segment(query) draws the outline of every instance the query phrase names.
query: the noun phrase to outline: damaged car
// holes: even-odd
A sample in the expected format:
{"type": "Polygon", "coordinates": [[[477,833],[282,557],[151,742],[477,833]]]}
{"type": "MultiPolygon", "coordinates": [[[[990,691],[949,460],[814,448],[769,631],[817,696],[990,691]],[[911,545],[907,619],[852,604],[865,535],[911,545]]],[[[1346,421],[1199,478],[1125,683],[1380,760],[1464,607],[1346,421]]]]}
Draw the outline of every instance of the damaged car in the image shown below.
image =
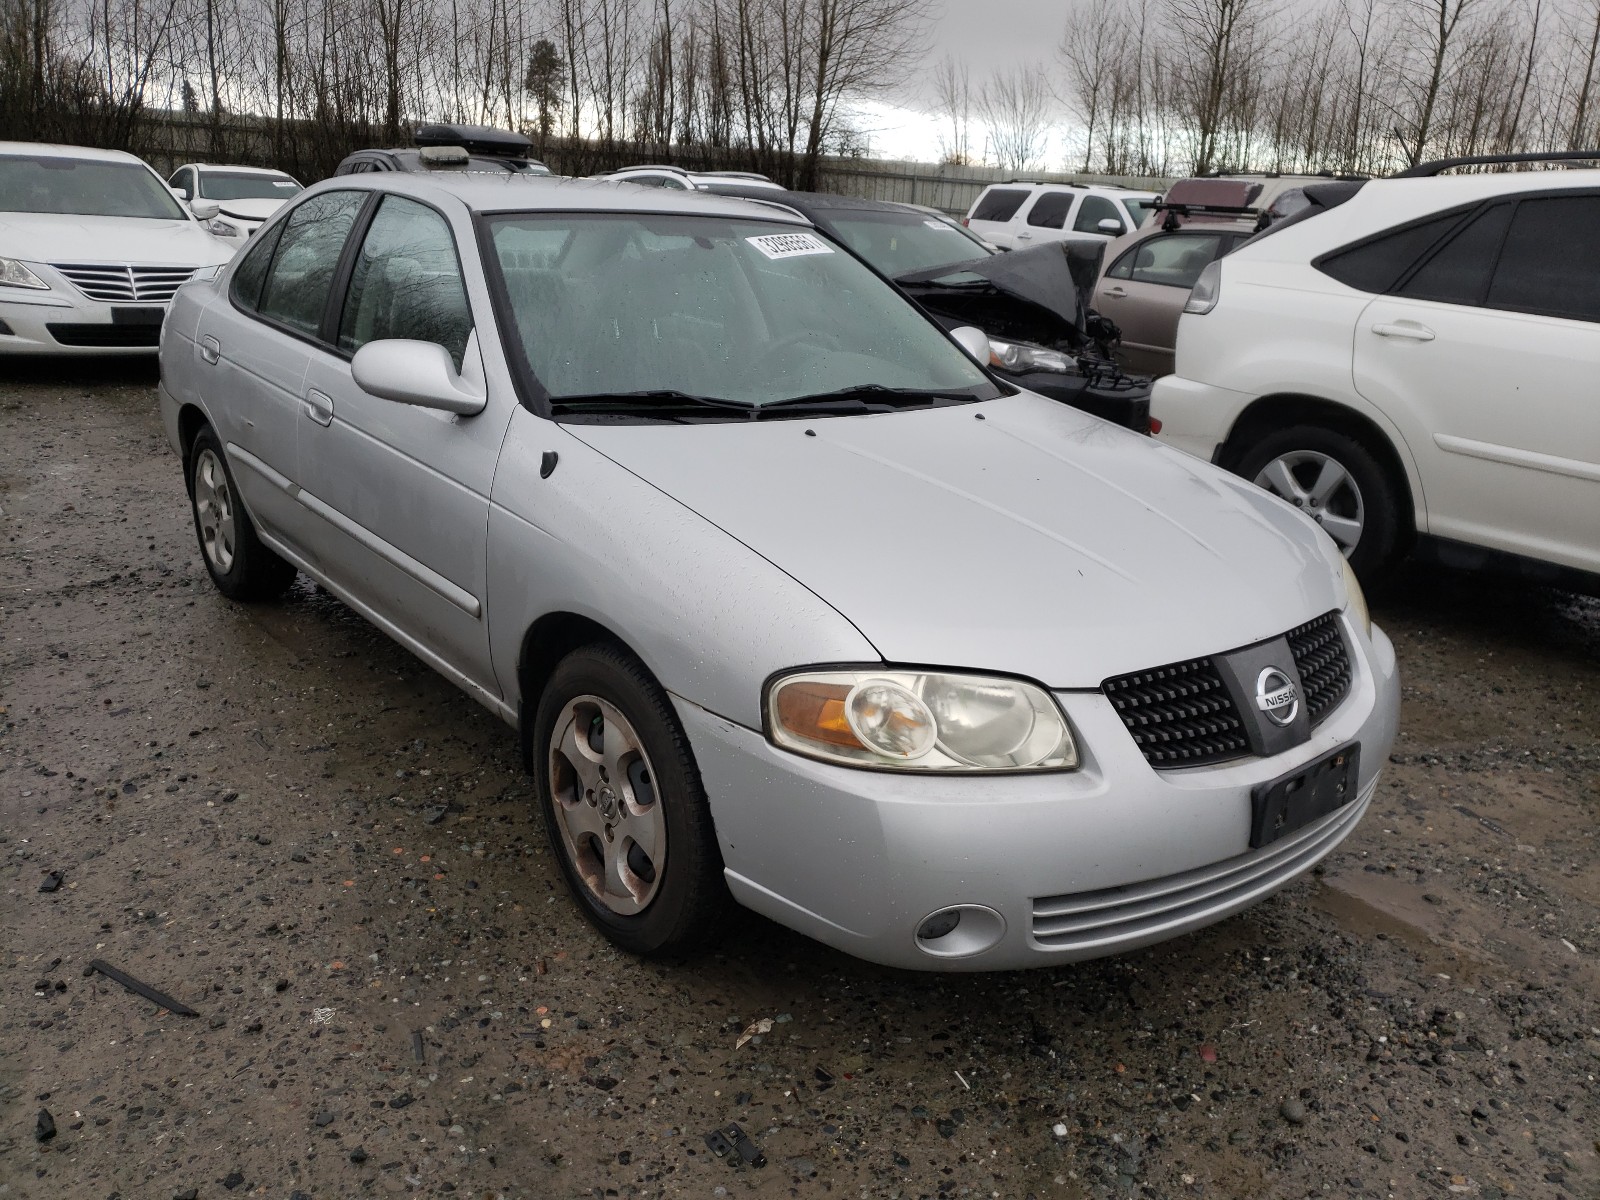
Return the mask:
{"type": "Polygon", "coordinates": [[[761,194],[751,191],[737,194],[790,208],[842,244],[924,306],[945,328],[977,327],[990,336],[989,367],[1010,382],[1142,433],[1149,429],[1149,379],[1122,371],[1112,353],[1120,331],[1089,307],[1105,246],[1103,242],[1051,242],[1005,254],[955,222],[914,206],[820,193],[761,194]]]}
{"type": "Polygon", "coordinates": [[[1047,966],[1130,950],[1222,920],[1304,874],[1349,836],[1373,801],[1399,713],[1395,655],[1335,544],[1313,521],[1244,479],[990,375],[971,352],[988,341],[970,326],[951,331],[793,211],[738,199],[586,181],[392,173],[323,181],[275,215],[231,264],[179,288],[161,348],[160,410],[182,470],[201,560],[220,593],[239,602],[273,598],[302,571],[516,729],[554,860],[583,914],[616,945],[641,955],[678,956],[719,939],[734,901],[852,955],[912,969],[976,970],[1047,966]]]}

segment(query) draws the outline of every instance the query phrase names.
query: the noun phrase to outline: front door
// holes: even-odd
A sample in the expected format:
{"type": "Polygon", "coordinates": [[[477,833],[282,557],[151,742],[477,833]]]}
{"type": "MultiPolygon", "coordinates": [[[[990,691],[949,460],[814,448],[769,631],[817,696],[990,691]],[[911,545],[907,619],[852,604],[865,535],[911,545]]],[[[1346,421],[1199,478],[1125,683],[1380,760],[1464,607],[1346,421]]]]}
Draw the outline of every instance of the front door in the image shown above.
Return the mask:
{"type": "Polygon", "coordinates": [[[1094,308],[1119,326],[1123,338],[1117,355],[1128,371],[1159,376],[1172,373],[1178,322],[1191,291],[1202,270],[1231,246],[1231,235],[1190,228],[1152,235],[1123,251],[1102,276],[1096,292],[1094,308]]]}
{"type": "Polygon", "coordinates": [[[483,390],[484,367],[455,237],[445,216],[424,203],[393,194],[384,196],[349,267],[351,276],[334,328],[334,342],[313,352],[305,378],[303,414],[299,427],[301,501],[314,515],[318,555],[329,577],[398,631],[442,672],[496,697],[500,693],[489,662],[485,585],[490,484],[513,403],[504,393],[476,415],[462,416],[379,398],[364,392],[352,378],[350,357],[368,343],[390,339],[422,340],[446,347],[463,381],[483,390]]]}

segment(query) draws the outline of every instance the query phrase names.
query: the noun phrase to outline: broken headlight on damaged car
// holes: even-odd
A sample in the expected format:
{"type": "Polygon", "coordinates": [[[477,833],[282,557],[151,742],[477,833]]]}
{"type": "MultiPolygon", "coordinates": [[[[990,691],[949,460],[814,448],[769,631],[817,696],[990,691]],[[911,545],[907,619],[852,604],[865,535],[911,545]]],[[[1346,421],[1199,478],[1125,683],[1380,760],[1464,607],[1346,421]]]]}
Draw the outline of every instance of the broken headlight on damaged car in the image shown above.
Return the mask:
{"type": "Polygon", "coordinates": [[[768,736],[776,745],[803,755],[839,764],[874,769],[936,772],[1068,770],[1078,767],[1078,751],[1067,722],[1052,697],[1038,685],[1012,679],[968,674],[865,669],[800,672],[779,677],[769,685],[765,704],[768,736]]]}
{"type": "Polygon", "coordinates": [[[1073,359],[1065,354],[1028,343],[999,340],[991,337],[989,341],[990,351],[990,365],[1015,373],[1038,371],[1067,374],[1077,373],[1077,366],[1073,359]]]}

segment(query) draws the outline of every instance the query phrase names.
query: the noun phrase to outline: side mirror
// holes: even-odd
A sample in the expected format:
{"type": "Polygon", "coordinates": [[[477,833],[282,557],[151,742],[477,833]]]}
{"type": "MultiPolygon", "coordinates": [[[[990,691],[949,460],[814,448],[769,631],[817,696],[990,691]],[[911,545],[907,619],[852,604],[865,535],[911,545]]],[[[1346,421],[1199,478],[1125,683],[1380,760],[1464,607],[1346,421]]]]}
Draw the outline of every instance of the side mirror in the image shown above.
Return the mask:
{"type": "Polygon", "coordinates": [[[458,375],[448,351],[438,344],[414,340],[387,339],[370,342],[360,348],[352,358],[351,369],[354,380],[364,391],[381,398],[425,408],[465,415],[475,415],[485,408],[487,396],[480,383],[458,375]]]}
{"type": "Polygon", "coordinates": [[[1116,236],[1120,236],[1126,232],[1123,223],[1113,218],[1107,218],[1099,221],[1097,227],[1100,232],[1116,236]]]}
{"type": "Polygon", "coordinates": [[[213,200],[197,199],[189,203],[189,209],[197,221],[206,222],[215,218],[221,213],[221,204],[213,200]]]}
{"type": "Polygon", "coordinates": [[[168,190],[174,197],[183,202],[187,203],[189,196],[185,189],[170,185],[168,185],[168,190]]]}
{"type": "Polygon", "coordinates": [[[971,357],[982,366],[990,366],[990,343],[988,335],[978,328],[970,326],[963,326],[950,331],[951,338],[971,357]]]}

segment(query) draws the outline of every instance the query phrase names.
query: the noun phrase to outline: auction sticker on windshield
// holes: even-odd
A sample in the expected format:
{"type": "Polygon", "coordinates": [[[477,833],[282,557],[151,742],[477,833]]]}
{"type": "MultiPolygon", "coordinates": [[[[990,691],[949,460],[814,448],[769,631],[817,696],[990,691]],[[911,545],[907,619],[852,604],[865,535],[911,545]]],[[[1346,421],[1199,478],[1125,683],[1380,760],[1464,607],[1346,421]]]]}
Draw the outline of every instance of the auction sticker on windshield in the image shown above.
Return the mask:
{"type": "Polygon", "coordinates": [[[833,249],[813,235],[804,233],[753,236],[745,239],[769,259],[777,260],[800,256],[834,253],[833,249]]]}

